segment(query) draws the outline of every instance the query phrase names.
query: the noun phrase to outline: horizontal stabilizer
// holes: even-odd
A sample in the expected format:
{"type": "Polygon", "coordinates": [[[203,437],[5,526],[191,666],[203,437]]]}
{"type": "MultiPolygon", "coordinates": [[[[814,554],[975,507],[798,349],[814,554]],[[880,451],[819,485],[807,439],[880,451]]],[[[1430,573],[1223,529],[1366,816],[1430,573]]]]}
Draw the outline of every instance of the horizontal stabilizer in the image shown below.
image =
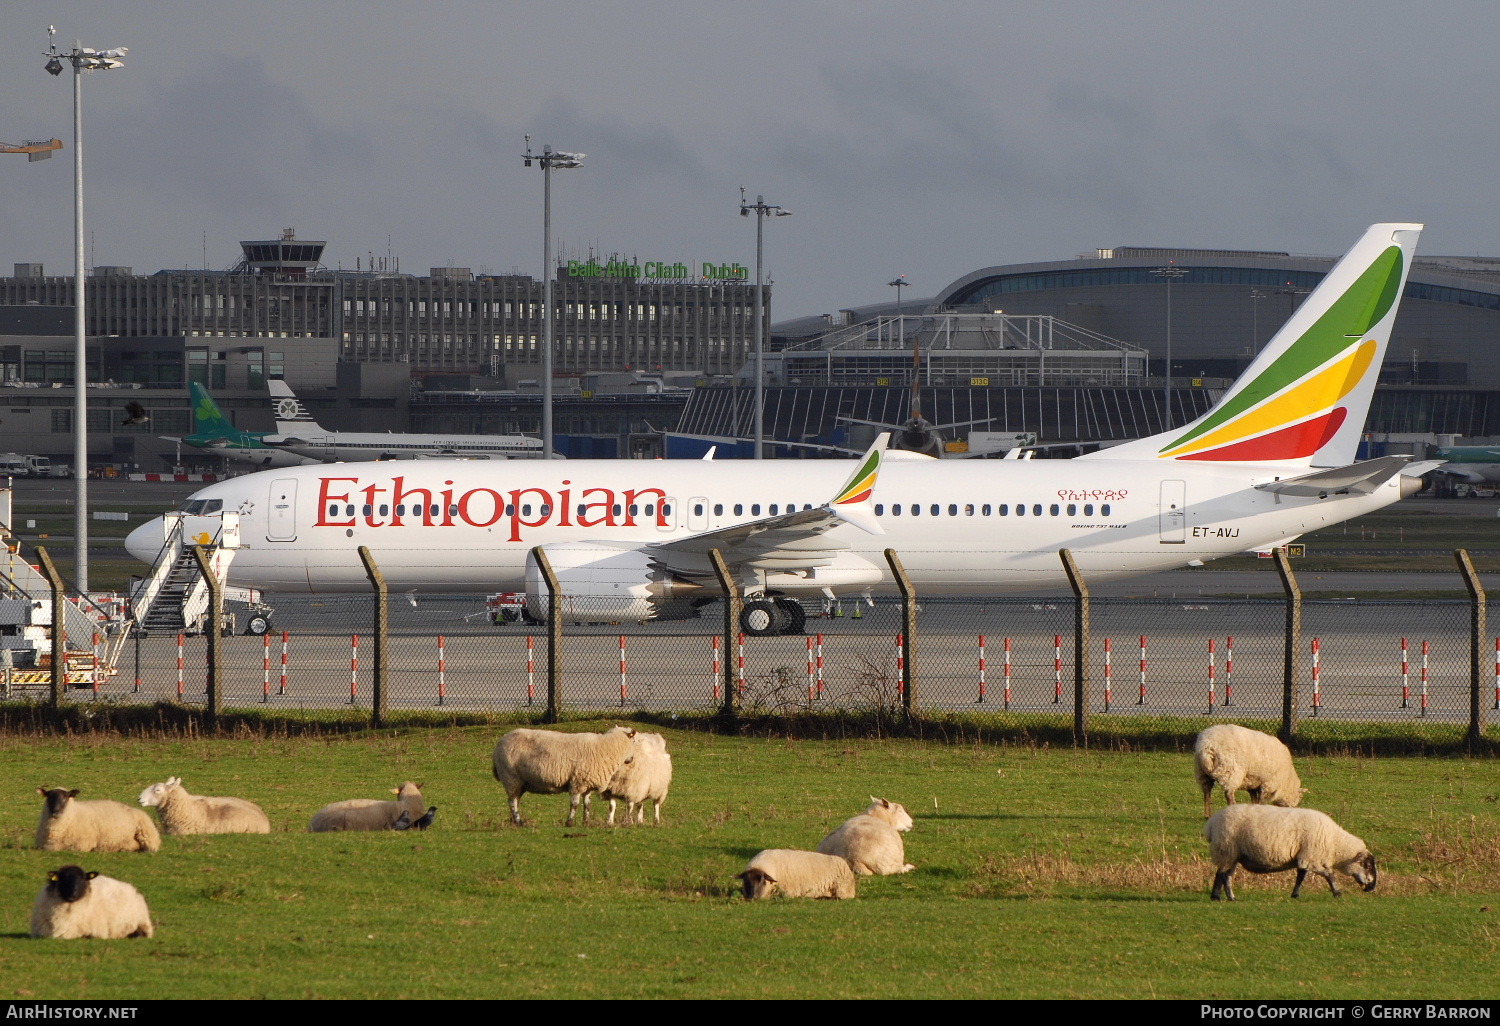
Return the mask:
{"type": "Polygon", "coordinates": [[[1322,498],[1332,494],[1369,494],[1407,467],[1411,456],[1387,456],[1376,459],[1256,485],[1256,489],[1280,495],[1322,498]]]}

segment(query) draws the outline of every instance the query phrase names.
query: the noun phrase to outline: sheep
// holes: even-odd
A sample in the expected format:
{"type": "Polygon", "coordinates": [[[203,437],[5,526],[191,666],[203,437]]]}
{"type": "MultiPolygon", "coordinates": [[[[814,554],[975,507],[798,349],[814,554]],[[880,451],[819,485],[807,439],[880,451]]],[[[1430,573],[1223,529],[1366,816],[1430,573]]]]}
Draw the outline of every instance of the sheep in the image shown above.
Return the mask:
{"type": "Polygon", "coordinates": [[[661,825],[661,808],[667,797],[672,775],[672,758],[666,751],[665,739],[661,734],[639,733],[636,738],[637,748],[634,758],[619,768],[600,795],[609,799],[610,810],[607,823],[614,826],[617,800],[624,800],[627,804],[626,823],[633,819],[639,823],[644,821],[645,801],[652,800],[655,825],[661,825]]]}
{"type": "Polygon", "coordinates": [[[48,874],[48,882],[37,895],[31,914],[30,935],[35,938],[73,939],[86,938],[107,939],[152,937],[153,928],[146,902],[138,890],[128,883],[68,864],[48,874]]]}
{"type": "Polygon", "coordinates": [[[1363,841],[1342,829],[1327,814],[1311,809],[1289,809],[1260,805],[1232,805],[1214,815],[1205,825],[1201,835],[1209,842],[1216,871],[1210,898],[1235,900],[1231,879],[1239,866],[1259,875],[1297,869],[1292,898],[1298,898],[1308,872],[1324,877],[1336,897],[1341,895],[1333,877],[1335,870],[1354,879],[1367,892],[1375,890],[1377,879],[1377,863],[1363,841]]]}
{"type": "Polygon", "coordinates": [[[844,858],[857,875],[888,875],[911,872],[916,866],[905,862],[902,832],[912,829],[913,819],[902,805],[872,796],[872,803],[864,813],[850,818],[823,839],[816,848],[818,852],[844,858]]]}
{"type": "Polygon", "coordinates": [[[181,778],[173,777],[143,789],[137,800],[142,807],[155,807],[160,818],[163,832],[169,835],[237,833],[270,833],[269,819],[259,806],[247,800],[231,797],[213,797],[192,795],[181,786],[181,778]]]}
{"type": "Polygon", "coordinates": [[[38,787],[37,792],[45,799],[35,836],[35,848],[48,851],[69,850],[89,852],[134,851],[157,852],[161,846],[160,835],[150,817],[140,809],[109,800],[76,800],[80,790],[38,787]]]}
{"type": "Polygon", "coordinates": [[[856,897],[857,880],[849,864],[844,858],[820,853],[785,849],[769,849],[757,853],[737,879],[742,880],[743,894],[747,900],[769,898],[778,892],[788,897],[805,897],[825,899],[843,899],[856,897]]]}
{"type": "Polygon", "coordinates": [[[566,733],[522,728],[511,731],[501,738],[493,752],[492,773],[507,791],[512,822],[519,827],[523,823],[519,810],[519,800],[525,793],[554,794],[568,791],[571,800],[566,826],[573,827],[579,802],[583,800],[585,824],[589,818],[591,794],[607,786],[620,768],[634,757],[636,731],[632,728],[617,726],[605,733],[566,733]]]}
{"type": "Polygon", "coordinates": [[[397,830],[395,825],[405,812],[408,824],[424,814],[424,802],[421,792],[421,784],[407,781],[390,792],[399,796],[393,802],[373,799],[352,799],[327,805],[314,814],[308,828],[309,832],[397,830]]]}
{"type": "Polygon", "coordinates": [[[1292,807],[1299,805],[1305,791],[1293,766],[1290,751],[1281,741],[1270,735],[1233,724],[1217,724],[1202,731],[1196,738],[1194,748],[1196,778],[1203,792],[1205,819],[1213,814],[1211,796],[1215,782],[1223,787],[1228,804],[1235,805],[1235,792],[1247,790],[1253,802],[1292,807]]]}

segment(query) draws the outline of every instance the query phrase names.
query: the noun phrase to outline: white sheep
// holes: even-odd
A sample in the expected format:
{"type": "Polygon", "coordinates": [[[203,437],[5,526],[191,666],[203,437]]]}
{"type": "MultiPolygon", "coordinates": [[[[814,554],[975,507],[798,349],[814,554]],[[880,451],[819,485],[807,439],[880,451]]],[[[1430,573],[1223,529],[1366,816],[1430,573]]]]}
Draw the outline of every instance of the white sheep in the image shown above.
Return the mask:
{"type": "Polygon", "coordinates": [[[269,819],[259,806],[247,800],[231,797],[213,797],[192,795],[181,786],[181,778],[173,777],[143,789],[137,800],[142,807],[155,807],[161,820],[163,832],[169,835],[239,833],[270,833],[269,819]]]}
{"type": "Polygon", "coordinates": [[[850,818],[823,839],[816,848],[818,852],[844,858],[857,875],[888,875],[911,872],[916,866],[905,862],[902,832],[911,830],[914,824],[912,818],[902,805],[872,796],[872,803],[864,813],[850,818]]]}
{"type": "Polygon", "coordinates": [[[610,810],[607,822],[613,826],[618,799],[627,803],[626,821],[644,822],[645,802],[649,799],[653,805],[655,826],[661,824],[661,809],[667,797],[672,777],[672,760],[666,749],[665,737],[654,733],[638,733],[636,739],[637,749],[633,758],[619,768],[600,795],[609,799],[610,810]]]}
{"type": "Polygon", "coordinates": [[[622,766],[634,757],[636,731],[632,728],[617,726],[605,733],[567,733],[523,728],[511,731],[501,738],[493,752],[492,769],[495,778],[507,791],[513,824],[522,825],[518,802],[524,793],[555,794],[567,791],[570,796],[570,809],[565,825],[573,827],[580,798],[584,806],[584,821],[589,819],[591,793],[604,789],[622,766]]]}
{"type": "Polygon", "coordinates": [[[397,800],[355,799],[328,804],[313,815],[308,828],[308,832],[359,831],[373,831],[393,829],[403,813],[407,815],[407,824],[423,816],[425,805],[419,784],[407,780],[390,792],[397,795],[397,800]]]}
{"type": "Polygon", "coordinates": [[[1214,815],[1205,825],[1201,835],[1209,842],[1216,871],[1211,893],[1212,900],[1235,900],[1231,879],[1239,865],[1257,875],[1297,869],[1292,898],[1299,897],[1306,875],[1311,872],[1326,879],[1335,897],[1341,894],[1334,881],[1334,870],[1352,878],[1368,892],[1376,889],[1377,863],[1363,841],[1339,827],[1328,815],[1312,809],[1291,809],[1262,805],[1232,805],[1214,815]]]}
{"type": "Polygon", "coordinates": [[[1211,793],[1216,782],[1224,789],[1228,804],[1234,805],[1236,791],[1247,790],[1253,802],[1292,807],[1299,805],[1305,791],[1293,766],[1290,750],[1278,739],[1270,735],[1233,724],[1216,724],[1205,729],[1198,735],[1194,746],[1195,772],[1204,797],[1204,817],[1212,815],[1211,793]]]}
{"type": "Polygon", "coordinates": [[[30,936],[37,938],[72,939],[88,938],[107,939],[152,937],[153,928],[146,902],[138,890],[127,883],[72,864],[48,873],[48,882],[38,894],[34,903],[30,923],[30,936]]]}
{"type": "Polygon", "coordinates": [[[161,846],[160,835],[150,817],[140,809],[109,800],[76,800],[80,790],[38,787],[36,792],[44,797],[44,804],[35,835],[35,846],[43,851],[69,850],[91,852],[127,851],[157,852],[161,846]]]}
{"type": "Polygon", "coordinates": [[[856,897],[857,879],[848,862],[840,857],[820,853],[785,849],[769,849],[757,853],[737,879],[742,880],[743,894],[747,900],[769,898],[778,893],[794,898],[846,899],[856,897]]]}

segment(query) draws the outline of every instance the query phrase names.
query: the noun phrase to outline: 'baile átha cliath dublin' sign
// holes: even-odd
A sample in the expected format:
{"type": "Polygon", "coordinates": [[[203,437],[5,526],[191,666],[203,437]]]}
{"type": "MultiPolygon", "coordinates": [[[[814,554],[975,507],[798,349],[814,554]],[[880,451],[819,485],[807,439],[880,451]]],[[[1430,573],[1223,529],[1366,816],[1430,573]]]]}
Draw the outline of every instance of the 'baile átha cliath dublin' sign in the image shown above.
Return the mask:
{"type": "Polygon", "coordinates": [[[747,267],[736,263],[703,263],[695,270],[692,265],[681,261],[675,262],[650,261],[639,263],[610,260],[603,263],[594,260],[584,261],[567,261],[565,267],[569,278],[615,278],[661,280],[703,279],[740,281],[749,279],[747,267]]]}

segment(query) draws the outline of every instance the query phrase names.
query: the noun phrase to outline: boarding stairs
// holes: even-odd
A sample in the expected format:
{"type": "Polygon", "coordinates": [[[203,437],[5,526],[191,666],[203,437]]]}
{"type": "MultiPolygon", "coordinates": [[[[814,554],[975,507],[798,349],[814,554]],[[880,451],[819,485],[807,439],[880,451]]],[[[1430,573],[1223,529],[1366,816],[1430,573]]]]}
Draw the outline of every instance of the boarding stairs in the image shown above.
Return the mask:
{"type": "MultiPolygon", "coordinates": [[[[191,539],[186,536],[186,516],[181,513],[169,513],[164,516],[164,541],[151,573],[140,582],[131,597],[131,618],[142,634],[203,633],[209,615],[210,592],[193,551],[201,545],[208,556],[210,568],[222,586],[239,545],[240,534],[239,513],[231,511],[192,518],[198,533],[191,539]],[[204,521],[210,522],[210,531],[203,531],[204,521]]],[[[235,597],[243,597],[243,589],[225,589],[235,597]]]]}

